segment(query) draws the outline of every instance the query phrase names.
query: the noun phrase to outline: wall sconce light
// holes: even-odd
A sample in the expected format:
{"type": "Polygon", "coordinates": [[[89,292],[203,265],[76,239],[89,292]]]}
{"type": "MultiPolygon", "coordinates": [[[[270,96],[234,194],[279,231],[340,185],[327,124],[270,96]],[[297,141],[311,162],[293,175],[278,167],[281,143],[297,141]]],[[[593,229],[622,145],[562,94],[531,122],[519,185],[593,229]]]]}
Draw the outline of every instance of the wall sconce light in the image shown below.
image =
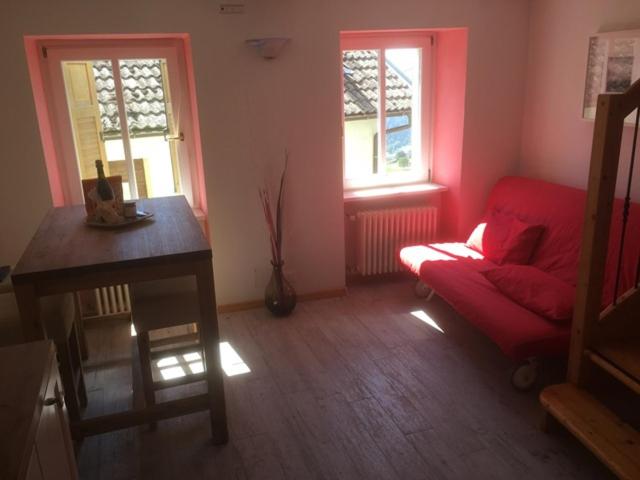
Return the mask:
{"type": "Polygon", "coordinates": [[[290,40],[290,38],[282,37],[272,37],[268,38],[261,38],[249,39],[245,41],[246,44],[256,49],[259,55],[266,59],[273,59],[278,56],[283,48],[290,40]]]}

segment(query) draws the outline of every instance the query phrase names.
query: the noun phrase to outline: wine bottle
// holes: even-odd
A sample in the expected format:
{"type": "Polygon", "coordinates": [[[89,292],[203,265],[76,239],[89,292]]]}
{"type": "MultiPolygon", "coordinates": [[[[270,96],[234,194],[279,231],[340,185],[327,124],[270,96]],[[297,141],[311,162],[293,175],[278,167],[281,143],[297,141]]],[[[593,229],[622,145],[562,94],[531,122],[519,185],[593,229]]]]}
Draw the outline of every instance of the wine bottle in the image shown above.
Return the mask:
{"type": "Polygon", "coordinates": [[[96,187],[96,191],[99,197],[103,201],[109,201],[114,199],[114,193],[112,188],[105,176],[102,161],[97,159],[95,162],[98,177],[96,187]]]}

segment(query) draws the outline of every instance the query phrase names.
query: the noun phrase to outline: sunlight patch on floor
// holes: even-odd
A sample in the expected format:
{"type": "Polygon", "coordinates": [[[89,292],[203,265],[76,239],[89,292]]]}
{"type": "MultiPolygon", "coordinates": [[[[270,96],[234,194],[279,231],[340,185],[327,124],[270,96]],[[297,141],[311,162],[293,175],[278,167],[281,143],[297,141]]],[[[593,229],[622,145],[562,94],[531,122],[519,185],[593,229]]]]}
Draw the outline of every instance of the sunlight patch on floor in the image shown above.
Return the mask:
{"type": "Polygon", "coordinates": [[[174,356],[169,356],[171,357],[167,357],[160,359],[157,363],[157,367],[162,368],[172,366],[178,364],[178,359],[174,356]]]}
{"type": "Polygon", "coordinates": [[[249,368],[229,342],[220,342],[220,350],[222,367],[227,376],[233,376],[251,372],[250,368],[249,368]]]}
{"type": "Polygon", "coordinates": [[[201,360],[201,356],[200,353],[196,352],[191,352],[193,353],[188,353],[183,355],[184,360],[188,362],[194,362],[198,360],[201,360]]]}
{"type": "Polygon", "coordinates": [[[164,380],[171,380],[177,378],[184,377],[186,374],[184,370],[181,366],[175,366],[161,369],[161,374],[164,380]]]}
{"type": "Polygon", "coordinates": [[[422,310],[411,311],[411,315],[420,320],[434,329],[444,334],[444,330],[438,325],[434,319],[430,317],[427,313],[422,310]]]}
{"type": "MultiPolygon", "coordinates": [[[[164,380],[170,380],[192,374],[196,374],[204,372],[204,366],[200,352],[190,352],[180,355],[174,356],[170,356],[159,359],[156,363],[164,380]]],[[[229,342],[220,342],[221,367],[227,376],[235,376],[251,372],[252,371],[229,342]]]]}
{"type": "Polygon", "coordinates": [[[192,374],[196,374],[204,372],[204,366],[202,361],[197,361],[189,364],[189,368],[192,374]]]}

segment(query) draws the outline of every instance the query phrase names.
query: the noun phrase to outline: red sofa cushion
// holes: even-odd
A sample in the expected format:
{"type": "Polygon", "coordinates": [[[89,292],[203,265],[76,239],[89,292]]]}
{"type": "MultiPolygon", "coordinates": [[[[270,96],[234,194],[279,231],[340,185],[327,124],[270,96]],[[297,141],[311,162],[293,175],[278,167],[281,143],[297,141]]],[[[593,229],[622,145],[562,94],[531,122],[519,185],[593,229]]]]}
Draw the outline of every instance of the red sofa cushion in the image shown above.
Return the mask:
{"type": "Polygon", "coordinates": [[[543,225],[531,225],[514,218],[511,223],[511,228],[504,249],[504,254],[499,264],[528,264],[534,253],[535,249],[544,230],[543,225]]]}
{"type": "Polygon", "coordinates": [[[548,319],[566,323],[571,320],[575,299],[575,288],[563,281],[532,266],[524,265],[507,265],[482,271],[481,273],[504,294],[520,305],[548,319]]]}
{"type": "MultiPolygon", "coordinates": [[[[508,214],[512,214],[526,223],[543,225],[545,229],[535,250],[530,264],[574,286],[577,284],[578,266],[586,201],[586,191],[538,180],[519,177],[504,177],[494,186],[488,200],[486,210],[488,212],[495,210],[508,214]]],[[[620,286],[620,294],[633,286],[637,261],[640,255],[640,205],[632,202],[629,217],[620,286]]],[[[609,304],[612,300],[622,221],[623,201],[617,198],[614,203],[603,297],[603,304],[609,304]]]]}
{"type": "Polygon", "coordinates": [[[435,290],[438,295],[455,309],[463,317],[495,342],[506,355],[517,361],[536,356],[556,356],[566,354],[570,336],[570,325],[550,321],[516,303],[501,292],[482,275],[482,271],[497,266],[485,259],[452,256],[447,260],[427,261],[422,263],[420,271],[420,279],[435,290]]]}
{"type": "Polygon", "coordinates": [[[400,259],[402,263],[412,271],[415,275],[420,276],[423,264],[428,263],[454,261],[463,259],[474,260],[470,265],[477,265],[477,268],[489,268],[493,266],[491,262],[485,259],[481,253],[473,249],[462,243],[439,243],[441,244],[419,245],[402,248],[400,254],[400,259]]]}
{"type": "Polygon", "coordinates": [[[467,245],[482,253],[488,259],[497,264],[528,264],[533,254],[544,229],[543,225],[532,225],[522,221],[512,215],[505,214],[497,211],[492,211],[487,216],[487,220],[479,224],[474,230],[467,241],[467,245]]]}

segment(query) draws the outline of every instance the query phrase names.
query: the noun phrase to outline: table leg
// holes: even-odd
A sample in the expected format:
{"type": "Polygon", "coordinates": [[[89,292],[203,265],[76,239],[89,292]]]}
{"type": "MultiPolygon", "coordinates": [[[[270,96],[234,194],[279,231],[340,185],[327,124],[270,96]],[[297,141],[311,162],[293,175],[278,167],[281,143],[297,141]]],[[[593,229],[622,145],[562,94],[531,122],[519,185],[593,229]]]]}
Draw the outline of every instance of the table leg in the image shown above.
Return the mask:
{"type": "Polygon", "coordinates": [[[74,292],[74,298],[76,310],[76,320],[75,320],[78,336],[78,341],[82,360],[85,361],[89,358],[88,346],[85,333],[84,322],[84,318],[82,310],[82,304],[80,296],[80,292],[74,292]]]}
{"type": "Polygon", "coordinates": [[[219,345],[219,334],[212,264],[210,260],[199,262],[196,274],[201,317],[199,326],[206,365],[206,374],[210,406],[210,415],[213,440],[215,444],[225,444],[228,440],[228,436],[223,378],[219,345]]]}
{"type": "Polygon", "coordinates": [[[40,315],[40,307],[39,300],[33,285],[29,284],[20,285],[14,285],[14,292],[21,320],[23,338],[25,342],[40,340],[44,338],[44,333],[39,319],[40,315]]]}

